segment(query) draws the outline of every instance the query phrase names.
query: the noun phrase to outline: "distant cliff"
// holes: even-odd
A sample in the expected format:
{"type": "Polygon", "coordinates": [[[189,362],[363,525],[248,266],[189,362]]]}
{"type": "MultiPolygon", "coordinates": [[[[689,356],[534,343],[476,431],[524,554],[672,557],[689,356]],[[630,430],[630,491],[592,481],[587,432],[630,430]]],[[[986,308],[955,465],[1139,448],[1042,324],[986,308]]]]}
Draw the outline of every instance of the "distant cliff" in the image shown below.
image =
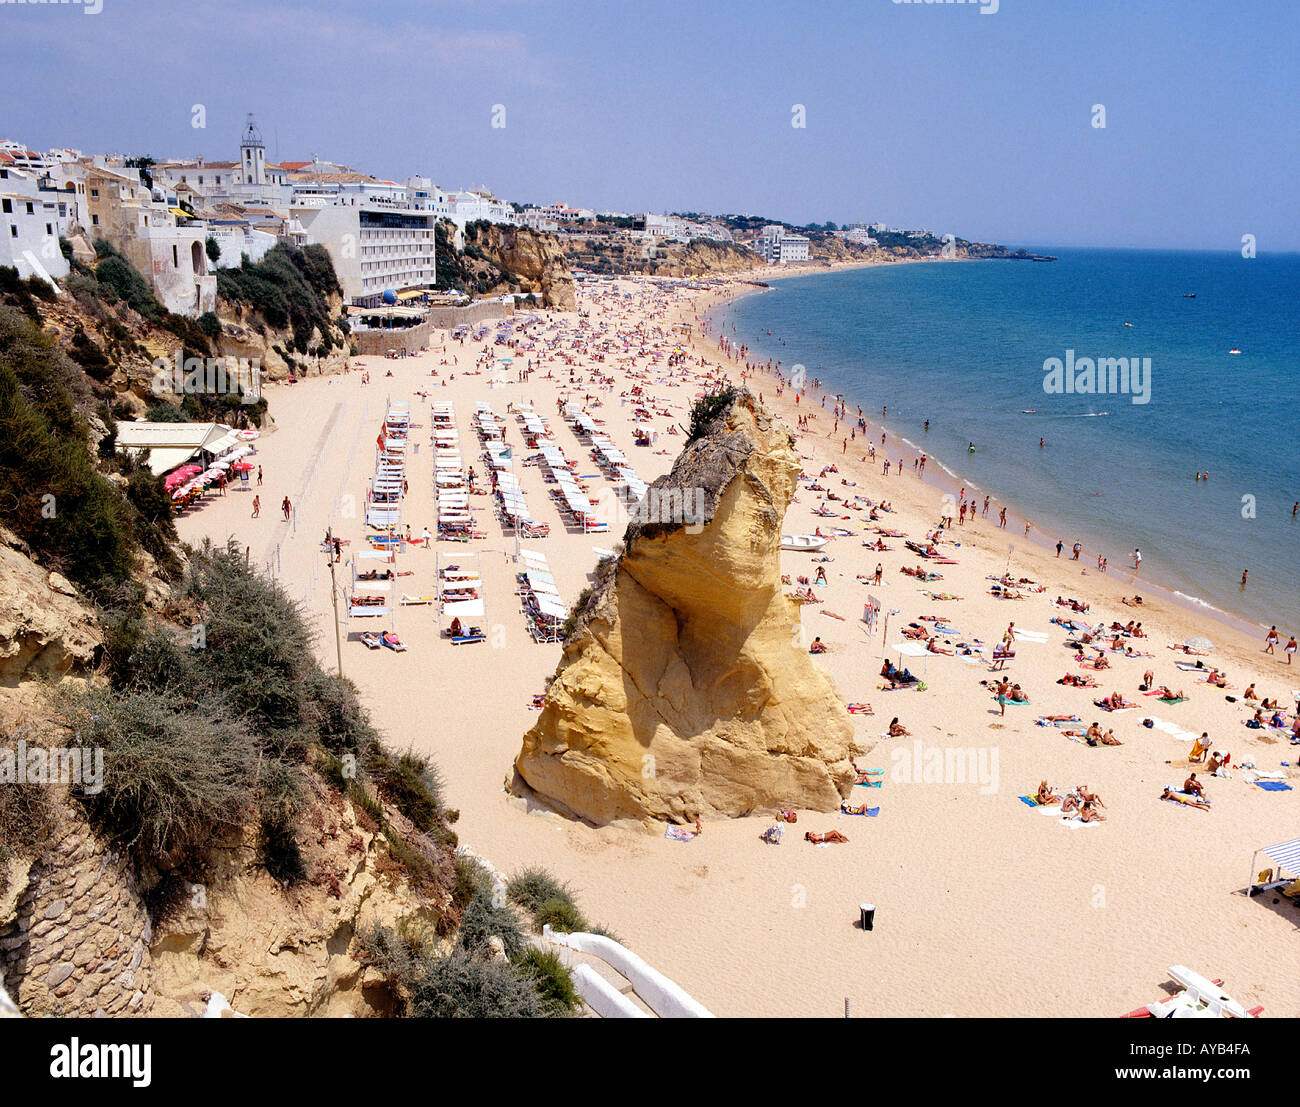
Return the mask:
{"type": "Polygon", "coordinates": [[[534,293],[543,306],[572,311],[576,306],[576,287],[558,238],[551,234],[522,227],[478,221],[467,224],[464,235],[464,250],[456,252],[449,243],[454,229],[450,223],[443,224],[438,258],[439,286],[459,289],[473,295],[488,296],[511,292],[534,293]]]}
{"type": "Polygon", "coordinates": [[[627,528],[624,553],[604,565],[600,583],[579,607],[539,718],[525,736],[516,762],[518,791],[537,793],[561,809],[599,823],[625,818],[685,821],[700,815],[739,816],[780,806],[833,811],[852,786],[852,728],[837,689],[800,642],[798,608],[781,592],[779,551],[782,522],[800,470],[789,433],[745,390],[718,404],[667,474],[652,485],[646,502],[657,506],[627,528]],[[674,520],[672,504],[693,506],[674,520]]]}
{"type": "Polygon", "coordinates": [[[740,245],[711,239],[693,239],[689,243],[656,241],[609,235],[565,236],[563,249],[570,264],[596,273],[613,275],[634,274],[668,277],[702,277],[747,271],[766,264],[760,256],[740,245]]]}

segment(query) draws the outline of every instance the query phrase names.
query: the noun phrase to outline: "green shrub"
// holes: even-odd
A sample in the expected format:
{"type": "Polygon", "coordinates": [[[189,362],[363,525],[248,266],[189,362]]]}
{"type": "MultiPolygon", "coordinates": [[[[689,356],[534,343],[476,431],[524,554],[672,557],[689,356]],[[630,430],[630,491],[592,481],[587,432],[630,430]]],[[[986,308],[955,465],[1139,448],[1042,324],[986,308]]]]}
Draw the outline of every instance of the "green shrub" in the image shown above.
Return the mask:
{"type": "Polygon", "coordinates": [[[6,524],[26,541],[42,564],[59,571],[94,594],[105,593],[126,579],[132,567],[135,541],[132,532],[132,512],[121,494],[99,472],[87,442],[88,429],[82,413],[89,401],[82,373],[43,334],[11,308],[0,308],[0,494],[6,524]]]}
{"type": "Polygon", "coordinates": [[[516,971],[529,982],[539,998],[543,1011],[550,1017],[568,1017],[581,1010],[583,1002],[576,988],[572,975],[555,952],[529,946],[513,962],[516,971]]]}
{"type": "Polygon", "coordinates": [[[727,407],[735,397],[736,389],[731,385],[719,392],[708,395],[696,401],[692,408],[687,444],[691,443],[703,436],[713,422],[727,407]]]}
{"type": "Polygon", "coordinates": [[[331,323],[328,297],[342,292],[326,248],[314,244],[301,249],[278,243],[256,264],[250,264],[245,256],[240,267],[217,270],[218,294],[224,301],[245,303],[256,311],[275,329],[292,328],[294,347],[305,353],[313,330],[318,330],[322,336],[328,335],[331,323]]]}
{"type": "Polygon", "coordinates": [[[412,988],[406,1010],[407,1016],[417,1018],[534,1018],[546,1015],[543,1004],[531,982],[502,962],[477,958],[461,947],[444,957],[429,959],[425,973],[412,988]]]}
{"type": "Polygon", "coordinates": [[[171,696],[148,691],[117,692],[92,688],[64,694],[57,707],[58,716],[82,747],[104,749],[104,787],[97,795],[79,795],[91,821],[104,834],[133,852],[139,860],[166,867],[193,862],[222,837],[240,830],[254,791],[260,750],[249,730],[225,717],[215,703],[210,710],[177,705],[171,696]]]}
{"type": "Polygon", "coordinates": [[[168,314],[156,298],[148,282],[131,263],[104,239],[97,239],[94,243],[98,261],[94,270],[102,298],[110,302],[122,301],[149,322],[158,323],[168,314]]]}
{"type": "Polygon", "coordinates": [[[487,948],[488,939],[495,936],[501,939],[507,955],[513,958],[525,948],[527,941],[514,911],[506,904],[498,905],[494,903],[492,895],[480,892],[470,902],[463,915],[457,940],[461,947],[475,953],[481,952],[487,948]]]}
{"type": "Polygon", "coordinates": [[[553,930],[568,933],[585,931],[589,929],[586,919],[568,894],[549,898],[539,906],[534,913],[534,920],[539,930],[548,924],[553,930]]]}
{"type": "MultiPolygon", "coordinates": [[[[33,858],[45,849],[53,837],[57,821],[50,788],[42,784],[10,782],[0,786],[0,893],[6,891],[6,866],[13,858],[33,858]]],[[[14,748],[16,739],[8,735],[1,735],[0,744],[8,748],[14,748]]]]}
{"type": "Polygon", "coordinates": [[[529,912],[534,914],[546,901],[558,898],[572,899],[567,885],[558,880],[545,870],[540,868],[527,868],[509,879],[506,886],[508,898],[529,912]]]}
{"type": "Polygon", "coordinates": [[[431,830],[438,822],[442,812],[441,793],[442,784],[437,771],[428,758],[411,751],[395,756],[380,747],[374,747],[368,767],[382,797],[391,803],[421,831],[431,830]]]}

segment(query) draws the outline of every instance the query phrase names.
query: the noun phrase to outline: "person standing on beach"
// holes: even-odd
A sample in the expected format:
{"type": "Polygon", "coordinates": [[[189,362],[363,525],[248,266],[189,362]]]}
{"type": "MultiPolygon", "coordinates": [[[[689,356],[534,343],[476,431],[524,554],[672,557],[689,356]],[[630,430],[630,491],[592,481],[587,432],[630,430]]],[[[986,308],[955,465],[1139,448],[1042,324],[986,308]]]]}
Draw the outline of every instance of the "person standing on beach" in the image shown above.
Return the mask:
{"type": "Polygon", "coordinates": [[[1132,556],[1134,563],[1134,570],[1135,576],[1140,570],[1142,559],[1142,555],[1139,547],[1134,549],[1132,556]]]}
{"type": "Polygon", "coordinates": [[[1080,542],[1076,541],[1073,545],[1072,550],[1073,555],[1072,560],[1077,562],[1079,559],[1082,547],[1080,542]]]}
{"type": "Polygon", "coordinates": [[[987,518],[990,504],[990,499],[987,495],[983,500],[982,518],[987,518]]]}
{"type": "Polygon", "coordinates": [[[1279,639],[1275,624],[1270,629],[1266,637],[1266,644],[1264,652],[1267,654],[1275,654],[1275,647],[1279,639]]]}
{"type": "Polygon", "coordinates": [[[1241,579],[1241,588],[1244,589],[1246,585],[1248,576],[1248,569],[1244,570],[1243,571],[1241,579]]]}
{"type": "Polygon", "coordinates": [[[283,499],[281,507],[286,522],[290,517],[291,509],[291,503],[289,497],[286,495],[283,499]]]}
{"type": "Polygon", "coordinates": [[[252,506],[252,511],[251,518],[258,518],[260,515],[260,496],[255,494],[252,506]]]}
{"type": "Polygon", "coordinates": [[[999,526],[1002,530],[1006,528],[1006,509],[1005,507],[1000,510],[999,521],[999,526]]]}
{"type": "Polygon", "coordinates": [[[1293,633],[1289,638],[1284,650],[1287,656],[1287,661],[1288,665],[1292,664],[1292,656],[1296,653],[1298,646],[1297,639],[1293,633]]]}
{"type": "Polygon", "coordinates": [[[1063,542],[1059,538],[1056,547],[1056,556],[1058,560],[1061,555],[1063,548],[1063,542]]]}
{"type": "Polygon", "coordinates": [[[263,473],[262,468],[259,464],[257,472],[257,486],[261,486],[263,482],[263,473]]]}

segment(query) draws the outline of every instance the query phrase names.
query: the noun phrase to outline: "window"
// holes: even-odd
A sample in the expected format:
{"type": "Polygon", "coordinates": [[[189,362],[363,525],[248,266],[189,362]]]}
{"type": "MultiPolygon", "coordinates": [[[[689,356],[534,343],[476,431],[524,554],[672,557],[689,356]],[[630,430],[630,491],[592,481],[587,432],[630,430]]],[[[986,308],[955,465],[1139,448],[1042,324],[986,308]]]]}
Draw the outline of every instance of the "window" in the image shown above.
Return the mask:
{"type": "Polygon", "coordinates": [[[46,234],[51,237],[54,233],[52,224],[48,223],[46,225],[46,234]]]}
{"type": "Polygon", "coordinates": [[[99,217],[97,213],[92,216],[92,226],[99,226],[99,217]]]}
{"type": "Polygon", "coordinates": [[[91,188],[91,196],[98,199],[99,194],[99,190],[96,188],[91,188]]]}
{"type": "Polygon", "coordinates": [[[34,207],[32,202],[27,202],[25,206],[26,210],[26,214],[30,215],[34,214],[34,207]]]}
{"type": "Polygon", "coordinates": [[[173,245],[172,249],[173,257],[173,268],[179,268],[178,253],[178,249],[176,245],[173,245]]]}
{"type": "Polygon", "coordinates": [[[4,213],[12,213],[12,201],[8,198],[4,198],[0,203],[0,210],[4,213]]]}
{"type": "Polygon", "coordinates": [[[18,237],[18,229],[16,225],[11,225],[10,229],[12,237],[18,237]]]}

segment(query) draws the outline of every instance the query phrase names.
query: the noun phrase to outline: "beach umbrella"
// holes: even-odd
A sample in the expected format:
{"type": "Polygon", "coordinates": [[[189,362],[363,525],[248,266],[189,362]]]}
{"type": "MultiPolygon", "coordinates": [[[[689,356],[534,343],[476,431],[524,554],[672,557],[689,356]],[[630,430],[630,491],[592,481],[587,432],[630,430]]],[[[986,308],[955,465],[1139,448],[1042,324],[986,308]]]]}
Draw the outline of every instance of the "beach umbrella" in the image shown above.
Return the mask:
{"type": "Polygon", "coordinates": [[[1188,639],[1183,643],[1186,648],[1202,652],[1210,652],[1215,648],[1213,643],[1206,638],[1197,636],[1188,639]]]}

